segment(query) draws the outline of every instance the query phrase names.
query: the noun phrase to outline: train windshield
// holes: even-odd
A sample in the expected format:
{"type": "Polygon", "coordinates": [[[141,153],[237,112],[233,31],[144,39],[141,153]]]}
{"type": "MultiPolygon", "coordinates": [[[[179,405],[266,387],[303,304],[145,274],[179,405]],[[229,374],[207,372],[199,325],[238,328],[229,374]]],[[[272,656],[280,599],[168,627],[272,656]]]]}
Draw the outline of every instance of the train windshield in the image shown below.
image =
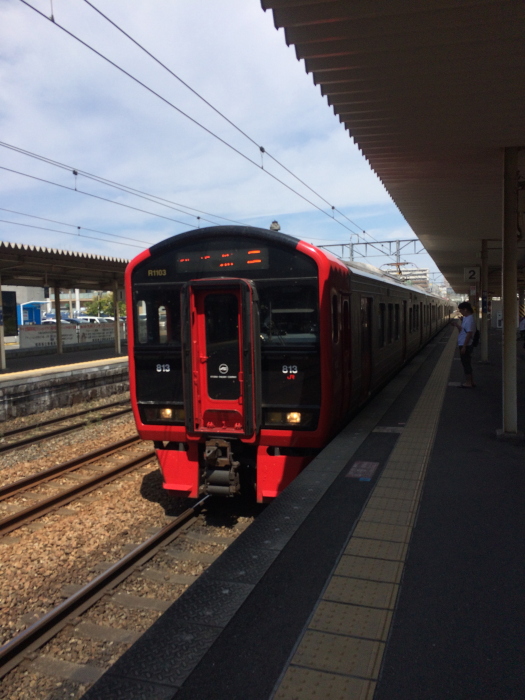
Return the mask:
{"type": "Polygon", "coordinates": [[[263,345],[300,346],[317,345],[319,333],[317,294],[317,286],[310,284],[275,284],[269,285],[259,284],[261,331],[261,338],[263,345]]]}
{"type": "Polygon", "coordinates": [[[136,302],[136,344],[141,345],[159,345],[180,346],[181,337],[180,314],[180,293],[179,289],[161,290],[146,288],[141,291],[136,302]]]}

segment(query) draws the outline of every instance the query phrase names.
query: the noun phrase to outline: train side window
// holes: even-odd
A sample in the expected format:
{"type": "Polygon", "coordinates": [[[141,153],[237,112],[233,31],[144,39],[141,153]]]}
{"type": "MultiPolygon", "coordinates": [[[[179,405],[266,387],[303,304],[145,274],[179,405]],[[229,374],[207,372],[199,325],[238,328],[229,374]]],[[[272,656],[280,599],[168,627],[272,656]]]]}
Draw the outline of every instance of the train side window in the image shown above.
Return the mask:
{"type": "Polygon", "coordinates": [[[400,308],[399,304],[395,304],[395,321],[394,340],[398,340],[400,336],[400,308]]]}
{"type": "Polygon", "coordinates": [[[388,342],[389,344],[393,342],[394,332],[393,304],[388,304],[388,342]]]}
{"type": "Polygon", "coordinates": [[[385,304],[379,304],[378,317],[378,344],[379,348],[385,347],[385,304]]]}
{"type": "Polygon", "coordinates": [[[413,331],[413,310],[412,306],[409,310],[409,333],[412,333],[413,331]]]}
{"type": "Polygon", "coordinates": [[[343,302],[343,329],[344,341],[348,342],[349,337],[350,321],[349,302],[347,298],[343,302]]]}
{"type": "Polygon", "coordinates": [[[148,290],[143,293],[143,298],[136,302],[136,317],[137,325],[135,334],[137,345],[180,345],[180,295],[179,290],[172,290],[168,292],[155,290],[148,290]]]}
{"type": "Polygon", "coordinates": [[[166,308],[163,304],[158,307],[157,317],[158,321],[158,332],[159,344],[166,344],[168,341],[168,316],[166,308]]]}
{"type": "Polygon", "coordinates": [[[136,302],[136,309],[137,329],[136,334],[138,344],[143,344],[147,343],[147,324],[146,303],[143,299],[136,302]]]}
{"type": "Polygon", "coordinates": [[[332,300],[332,318],[333,340],[334,343],[338,343],[339,339],[339,323],[338,300],[337,295],[333,295],[332,300]]]}

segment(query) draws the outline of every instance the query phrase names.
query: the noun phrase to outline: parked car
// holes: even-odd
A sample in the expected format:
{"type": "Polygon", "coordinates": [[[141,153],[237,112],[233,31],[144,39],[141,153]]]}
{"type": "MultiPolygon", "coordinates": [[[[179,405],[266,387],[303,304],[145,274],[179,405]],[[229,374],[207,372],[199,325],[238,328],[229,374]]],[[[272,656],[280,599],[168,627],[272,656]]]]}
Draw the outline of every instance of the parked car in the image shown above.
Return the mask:
{"type": "Polygon", "coordinates": [[[113,320],[106,317],[88,316],[78,316],[77,319],[80,323],[91,323],[98,324],[105,323],[109,322],[113,320]]]}

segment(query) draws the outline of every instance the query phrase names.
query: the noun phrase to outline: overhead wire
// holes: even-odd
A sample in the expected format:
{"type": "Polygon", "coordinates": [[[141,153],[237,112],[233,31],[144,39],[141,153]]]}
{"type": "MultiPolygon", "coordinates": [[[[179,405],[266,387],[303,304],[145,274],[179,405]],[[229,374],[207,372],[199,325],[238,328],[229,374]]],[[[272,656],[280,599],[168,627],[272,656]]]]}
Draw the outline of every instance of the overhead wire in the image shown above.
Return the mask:
{"type": "Polygon", "coordinates": [[[84,0],[84,2],[145,53],[203,102],[260,150],[261,153],[267,156],[310,191],[320,199],[334,211],[336,211],[362,232],[366,234],[366,231],[342,212],[334,206],[319,193],[300,178],[292,171],[282,163],[260,144],[205,98],[197,91],[128,33],[114,21],[88,0],[84,0]]]}
{"type": "Polygon", "coordinates": [[[0,165],[0,169],[20,175],[25,177],[56,186],[73,192],[77,192],[96,199],[144,213],[160,218],[194,228],[198,228],[197,226],[156,213],[126,204],[85,191],[58,183],[42,178],[9,168],[0,165]]]}
{"type": "Polygon", "coordinates": [[[326,204],[332,211],[336,212],[342,216],[364,234],[370,237],[372,241],[377,242],[369,233],[330,202],[322,195],[309,185],[275,157],[265,148],[204,97],[170,68],[147,49],[113,20],[104,13],[89,0],[84,0],[84,2],[147,55],[190,91],[230,125],[259,149],[261,153],[267,156],[278,165],[326,204]]]}
{"type": "MultiPolygon", "coordinates": [[[[43,18],[51,22],[64,32],[135,82],[168,105],[239,155],[315,208],[333,220],[344,228],[360,238],[359,232],[351,229],[333,215],[335,211],[366,235],[371,239],[370,243],[381,244],[357,224],[325,199],[282,164],[254,140],[200,95],[129,35],[90,2],[84,0],[87,4],[128,38],[187,87],[260,149],[261,153],[265,153],[281,167],[305,186],[329,206],[331,207],[332,215],[306,197],[245,154],[161,95],[106,56],[86,42],[62,25],[58,23],[54,17],[49,17],[25,0],[19,0],[43,18]]],[[[395,257],[384,253],[390,257],[395,257]]]]}
{"type": "Polygon", "coordinates": [[[0,211],[3,211],[16,214],[27,217],[74,228],[94,233],[98,233],[104,235],[134,241],[138,243],[142,243],[146,245],[150,245],[150,242],[142,240],[98,230],[91,229],[83,226],[75,225],[38,216],[1,207],[0,206],[0,211]]]}
{"type": "MultiPolygon", "coordinates": [[[[107,239],[98,238],[98,237],[83,235],[85,234],[67,232],[54,229],[46,227],[43,227],[16,222],[0,219],[0,223],[6,223],[18,226],[46,231],[54,232],[62,234],[67,235],[86,238],[92,240],[102,241],[108,243],[107,239]]],[[[137,248],[143,249],[143,246],[138,246],[133,244],[127,243],[120,243],[119,241],[119,245],[124,245],[137,248]]]]}
{"type": "Polygon", "coordinates": [[[57,27],[125,75],[182,115],[233,151],[262,171],[289,190],[346,229],[352,233],[357,233],[342,222],[337,220],[322,208],[269,171],[261,167],[257,162],[229,143],[221,137],[195,119],[137,78],[113,61],[59,23],[55,19],[51,20],[49,17],[25,0],[18,0],[23,4],[30,8],[43,18],[51,22],[57,27]]]}
{"type": "Polygon", "coordinates": [[[199,220],[214,224],[215,222],[187,211],[185,209],[192,210],[200,215],[208,216],[233,223],[240,224],[240,222],[218,215],[209,213],[190,206],[181,204],[137,189],[82,170],[76,167],[71,166],[5,142],[0,141],[0,146],[43,162],[82,176],[100,183],[105,184],[133,195],[140,197],[195,218],[199,220]]]}

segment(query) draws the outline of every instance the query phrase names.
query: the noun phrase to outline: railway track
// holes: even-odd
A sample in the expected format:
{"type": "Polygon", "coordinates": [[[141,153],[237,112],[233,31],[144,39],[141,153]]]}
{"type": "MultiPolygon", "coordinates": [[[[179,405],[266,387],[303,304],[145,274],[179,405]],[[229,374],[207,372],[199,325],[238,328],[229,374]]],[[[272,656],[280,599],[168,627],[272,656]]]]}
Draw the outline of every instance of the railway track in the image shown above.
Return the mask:
{"type": "Polygon", "coordinates": [[[126,404],[129,404],[129,399],[123,399],[99,406],[95,408],[89,408],[64,416],[57,417],[34,423],[5,431],[0,431],[2,437],[9,437],[43,427],[49,425],[57,423],[91,413],[126,404]]]}
{"type": "MultiPolygon", "coordinates": [[[[0,520],[0,535],[5,535],[22,526],[99,488],[131,471],[144,466],[154,458],[156,454],[152,449],[142,454],[115,466],[96,475],[92,478],[35,503],[28,507],[17,511],[5,517],[0,520]]],[[[141,441],[137,436],[133,436],[109,445],[58,465],[42,472],[37,473],[13,483],[0,488],[0,502],[34,486],[48,481],[59,476],[93,463],[98,460],[116,453],[141,441]]]]}
{"type": "Polygon", "coordinates": [[[39,648],[53,637],[63,628],[77,618],[149,560],[178,537],[183,528],[190,527],[196,520],[201,509],[210,496],[206,496],[186,510],[172,521],[125,556],[42,617],[0,648],[0,679],[13,669],[32,652],[39,648]]]}
{"type": "Polygon", "coordinates": [[[119,410],[113,410],[106,414],[101,412],[129,402],[127,400],[116,402],[92,409],[86,409],[64,417],[50,419],[41,423],[30,425],[4,432],[0,446],[0,455],[24,447],[36,444],[43,441],[56,436],[68,433],[91,424],[94,419],[98,421],[109,420],[131,412],[131,408],[128,406],[119,410]],[[10,438],[15,437],[19,434],[33,430],[38,430],[42,427],[60,422],[70,421],[78,416],[90,414],[89,418],[64,426],[40,433],[36,435],[9,442],[10,438]],[[8,442],[4,442],[7,438],[8,442]]]}

